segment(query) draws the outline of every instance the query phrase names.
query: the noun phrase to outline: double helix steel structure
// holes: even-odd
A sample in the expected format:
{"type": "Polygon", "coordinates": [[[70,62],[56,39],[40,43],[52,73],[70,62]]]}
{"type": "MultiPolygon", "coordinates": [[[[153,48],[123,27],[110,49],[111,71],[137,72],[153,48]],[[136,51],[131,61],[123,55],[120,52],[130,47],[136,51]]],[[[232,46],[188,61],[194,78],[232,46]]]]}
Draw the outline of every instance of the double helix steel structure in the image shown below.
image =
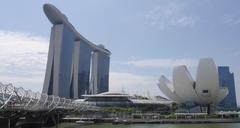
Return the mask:
{"type": "Polygon", "coordinates": [[[87,104],[83,102],[74,102],[73,100],[59,97],[57,96],[49,95],[37,92],[34,92],[30,90],[26,90],[21,87],[15,87],[11,84],[6,84],[0,83],[0,111],[5,111],[3,110],[12,111],[17,111],[21,110],[26,111],[48,111],[48,112],[61,109],[62,110],[77,111],[81,111],[86,110],[87,106],[87,104]]]}
{"type": "Polygon", "coordinates": [[[52,126],[58,124],[60,119],[70,114],[80,114],[84,112],[92,111],[96,111],[98,108],[95,106],[89,104],[82,99],[75,100],[63,98],[56,96],[44,94],[45,93],[34,92],[30,90],[26,90],[21,87],[15,87],[11,84],[6,84],[0,83],[0,123],[2,127],[6,127],[10,128],[20,125],[25,122],[30,123],[36,123],[37,121],[37,125],[39,125],[39,121],[41,126],[52,126]]]}

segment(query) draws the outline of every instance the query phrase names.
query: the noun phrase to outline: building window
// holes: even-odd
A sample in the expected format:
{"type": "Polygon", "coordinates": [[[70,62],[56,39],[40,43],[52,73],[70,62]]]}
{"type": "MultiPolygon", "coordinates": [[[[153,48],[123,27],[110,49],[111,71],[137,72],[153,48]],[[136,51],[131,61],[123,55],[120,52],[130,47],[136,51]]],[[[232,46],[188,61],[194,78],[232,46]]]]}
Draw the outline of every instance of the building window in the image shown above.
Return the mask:
{"type": "Polygon", "coordinates": [[[208,93],[208,90],[202,90],[202,93],[208,93]]]}

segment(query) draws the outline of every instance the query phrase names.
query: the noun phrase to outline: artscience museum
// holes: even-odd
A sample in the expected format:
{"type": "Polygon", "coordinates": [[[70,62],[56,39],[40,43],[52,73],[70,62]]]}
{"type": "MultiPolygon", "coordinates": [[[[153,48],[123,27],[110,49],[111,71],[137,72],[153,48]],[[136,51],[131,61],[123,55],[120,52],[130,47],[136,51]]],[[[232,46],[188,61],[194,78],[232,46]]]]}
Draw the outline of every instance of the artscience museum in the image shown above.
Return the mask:
{"type": "Polygon", "coordinates": [[[193,103],[198,104],[203,106],[211,104],[216,104],[223,100],[228,94],[228,89],[225,87],[221,87],[219,83],[219,79],[218,72],[217,68],[212,58],[203,58],[205,59],[200,59],[197,69],[197,71],[196,80],[194,80],[185,65],[178,66],[174,67],[173,72],[173,83],[164,76],[161,76],[159,80],[158,86],[163,93],[170,99],[176,102],[177,103],[193,103]]]}

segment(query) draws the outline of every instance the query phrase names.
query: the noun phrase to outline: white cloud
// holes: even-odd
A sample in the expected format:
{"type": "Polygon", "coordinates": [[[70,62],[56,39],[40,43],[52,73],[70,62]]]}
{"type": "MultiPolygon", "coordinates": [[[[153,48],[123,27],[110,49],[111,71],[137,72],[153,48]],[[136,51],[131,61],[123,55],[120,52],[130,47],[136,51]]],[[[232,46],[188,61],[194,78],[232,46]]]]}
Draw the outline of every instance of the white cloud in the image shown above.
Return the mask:
{"type": "Polygon", "coordinates": [[[223,15],[221,19],[223,20],[220,20],[224,23],[222,24],[232,25],[236,25],[240,24],[240,16],[234,15],[223,15]]]}
{"type": "Polygon", "coordinates": [[[16,86],[24,86],[22,87],[30,88],[37,91],[41,91],[44,76],[45,72],[47,57],[48,46],[47,39],[29,34],[30,33],[24,33],[5,31],[0,31],[0,81],[2,82],[9,83],[13,83],[15,87],[16,86]]]}
{"type": "Polygon", "coordinates": [[[164,6],[157,6],[146,13],[145,17],[150,24],[150,25],[154,27],[158,27],[160,29],[165,29],[166,27],[173,26],[192,26],[195,24],[196,20],[194,17],[186,13],[185,9],[186,7],[186,5],[182,3],[178,3],[174,2],[176,3],[170,3],[164,6]]]}
{"type": "Polygon", "coordinates": [[[141,75],[136,74],[132,73],[124,72],[110,72],[110,91],[120,91],[123,89],[126,93],[135,94],[133,93],[142,94],[146,94],[149,92],[151,96],[157,95],[161,95],[162,94],[159,89],[158,90],[157,83],[158,77],[141,75]]]}
{"type": "Polygon", "coordinates": [[[1,73],[0,78],[1,82],[5,84],[7,84],[12,83],[14,87],[22,87],[26,90],[30,89],[31,90],[35,92],[41,92],[42,90],[42,85],[44,78],[43,76],[35,77],[26,77],[18,76],[6,75],[8,74],[2,75],[1,73]]]}
{"type": "Polygon", "coordinates": [[[192,59],[146,59],[142,60],[136,60],[128,61],[126,64],[132,65],[136,67],[145,68],[171,68],[175,66],[182,65],[186,65],[191,67],[196,66],[197,62],[196,60],[192,59]]]}

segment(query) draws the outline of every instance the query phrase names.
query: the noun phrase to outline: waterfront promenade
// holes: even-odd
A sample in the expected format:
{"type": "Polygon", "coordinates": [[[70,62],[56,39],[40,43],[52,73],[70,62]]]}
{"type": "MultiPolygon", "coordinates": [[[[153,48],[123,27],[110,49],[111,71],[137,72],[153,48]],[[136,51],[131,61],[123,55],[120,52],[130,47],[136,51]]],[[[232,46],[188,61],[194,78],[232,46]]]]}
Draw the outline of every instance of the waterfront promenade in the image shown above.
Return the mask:
{"type": "MultiPolygon", "coordinates": [[[[79,127],[84,128],[238,128],[240,124],[240,123],[230,123],[212,124],[214,123],[208,124],[209,123],[205,124],[139,124],[121,125],[113,125],[109,123],[98,124],[90,125],[82,125],[71,123],[63,123],[58,125],[58,128],[81,128],[79,127]]],[[[51,127],[54,128],[56,127],[51,127]]]]}
{"type": "Polygon", "coordinates": [[[73,123],[80,120],[87,121],[92,121],[96,123],[94,124],[105,123],[111,123],[116,125],[119,124],[194,124],[211,123],[240,123],[240,118],[203,118],[181,118],[175,119],[177,118],[161,119],[144,119],[122,118],[83,118],[71,117],[67,117],[62,119],[62,122],[69,122],[67,123],[73,122],[73,123]]]}
{"type": "Polygon", "coordinates": [[[112,122],[115,124],[194,124],[211,123],[240,123],[240,119],[227,119],[217,118],[214,118],[210,119],[163,119],[157,120],[159,119],[155,120],[138,119],[124,120],[112,122]]]}

